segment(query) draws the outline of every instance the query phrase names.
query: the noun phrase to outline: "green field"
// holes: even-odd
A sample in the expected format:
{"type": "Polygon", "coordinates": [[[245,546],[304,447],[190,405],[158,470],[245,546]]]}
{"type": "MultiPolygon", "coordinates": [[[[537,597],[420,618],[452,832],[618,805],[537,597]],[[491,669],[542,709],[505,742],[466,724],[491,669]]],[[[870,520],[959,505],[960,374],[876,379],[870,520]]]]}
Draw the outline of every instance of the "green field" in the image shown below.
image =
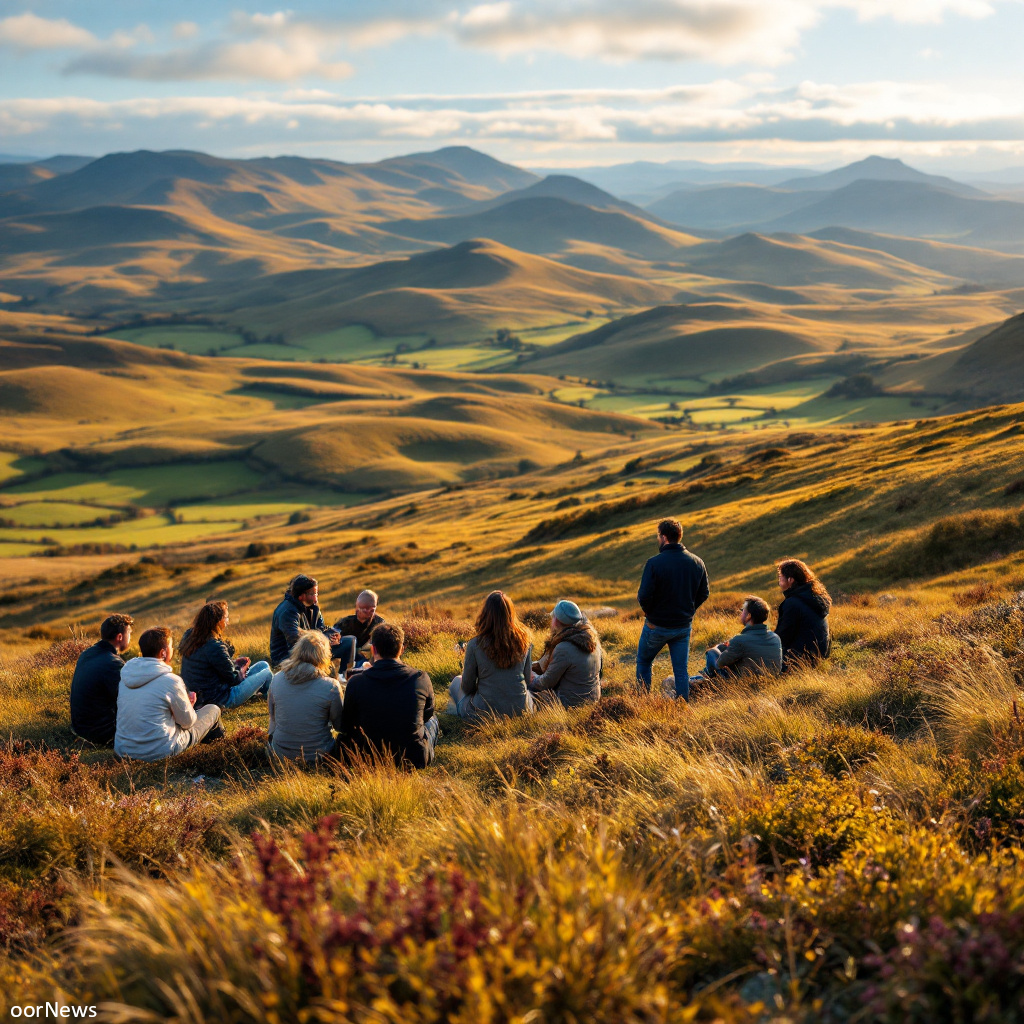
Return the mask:
{"type": "Polygon", "coordinates": [[[18,527],[59,526],[73,526],[91,522],[98,518],[109,514],[110,510],[104,507],[59,501],[30,501],[11,506],[0,506],[0,518],[10,521],[18,527]]]}
{"type": "Polygon", "coordinates": [[[108,337],[153,347],[171,347],[176,350],[192,354],[205,355],[211,350],[223,350],[238,346],[240,342],[240,335],[236,333],[203,326],[183,325],[172,325],[121,329],[110,333],[108,337]]]}
{"type": "Polygon", "coordinates": [[[6,487],[0,493],[5,497],[17,497],[23,500],[78,502],[92,502],[106,506],[138,505],[142,507],[162,507],[172,503],[223,496],[255,488],[261,481],[261,475],[238,460],[190,464],[184,463],[116,470],[104,474],[62,473],[33,482],[6,487]]]}
{"type": "Polygon", "coordinates": [[[190,542],[207,536],[237,531],[242,528],[242,522],[170,523],[166,515],[160,514],[127,521],[110,527],[70,528],[55,530],[24,528],[0,528],[0,544],[38,545],[42,551],[44,538],[64,547],[92,543],[103,543],[128,546],[135,545],[140,548],[190,542]]]}
{"type": "Polygon", "coordinates": [[[41,460],[30,457],[22,456],[16,453],[0,451],[0,487],[22,476],[38,472],[45,468],[45,463],[41,460]]]}

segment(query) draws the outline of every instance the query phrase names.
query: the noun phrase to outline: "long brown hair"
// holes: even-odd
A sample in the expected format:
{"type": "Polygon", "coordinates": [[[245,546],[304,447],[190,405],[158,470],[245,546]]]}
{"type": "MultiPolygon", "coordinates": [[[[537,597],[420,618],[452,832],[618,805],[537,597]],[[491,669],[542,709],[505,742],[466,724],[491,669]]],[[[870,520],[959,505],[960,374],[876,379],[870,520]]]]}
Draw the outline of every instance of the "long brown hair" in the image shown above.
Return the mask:
{"type": "Polygon", "coordinates": [[[179,654],[183,657],[191,656],[212,637],[220,638],[221,634],[223,621],[227,614],[228,606],[226,601],[214,601],[206,604],[198,611],[190,627],[189,634],[184,638],[179,654]]]}
{"type": "Polygon", "coordinates": [[[486,597],[475,624],[476,638],[484,652],[498,668],[509,669],[522,662],[531,643],[531,634],[518,617],[512,600],[501,591],[493,591],[486,597]]]}
{"type": "Polygon", "coordinates": [[[776,565],[777,570],[785,577],[792,578],[797,585],[810,584],[812,592],[824,600],[830,608],[832,604],[832,600],[825,586],[804,561],[791,558],[779,561],[776,565]]]}

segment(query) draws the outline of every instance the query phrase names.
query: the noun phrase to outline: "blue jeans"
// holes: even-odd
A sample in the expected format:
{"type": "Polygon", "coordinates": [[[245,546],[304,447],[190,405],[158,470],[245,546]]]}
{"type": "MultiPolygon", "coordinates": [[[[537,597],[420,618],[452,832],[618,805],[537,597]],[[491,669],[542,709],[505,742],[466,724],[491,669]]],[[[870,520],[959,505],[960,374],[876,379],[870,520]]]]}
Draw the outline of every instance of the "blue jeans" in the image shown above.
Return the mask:
{"type": "Polygon", "coordinates": [[[638,644],[636,663],[636,673],[637,685],[648,693],[651,689],[652,663],[663,648],[668,645],[674,676],[676,696],[687,700],[689,695],[689,681],[688,666],[691,626],[671,628],[657,627],[645,621],[638,644]]]}
{"type": "Polygon", "coordinates": [[[721,652],[715,648],[711,648],[706,653],[706,665],[705,674],[708,679],[715,678],[717,674],[717,665],[721,652]]]}
{"type": "Polygon", "coordinates": [[[260,661],[250,666],[245,678],[230,689],[227,701],[222,705],[222,709],[235,709],[251,699],[259,690],[265,693],[273,676],[272,670],[266,661],[260,661]]]}
{"type": "Polygon", "coordinates": [[[432,758],[440,731],[439,721],[436,714],[424,723],[424,731],[429,747],[432,758]]]}

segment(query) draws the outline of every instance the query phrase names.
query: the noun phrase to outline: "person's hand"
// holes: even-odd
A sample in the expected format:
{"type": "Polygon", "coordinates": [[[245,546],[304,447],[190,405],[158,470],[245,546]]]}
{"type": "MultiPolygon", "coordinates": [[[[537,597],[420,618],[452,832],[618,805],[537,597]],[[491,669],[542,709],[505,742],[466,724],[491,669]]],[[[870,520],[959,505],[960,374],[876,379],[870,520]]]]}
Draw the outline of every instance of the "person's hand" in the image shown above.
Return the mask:
{"type": "Polygon", "coordinates": [[[239,679],[243,680],[246,678],[249,667],[247,663],[239,668],[239,679]]]}
{"type": "Polygon", "coordinates": [[[235,665],[240,669],[247,668],[251,663],[249,657],[240,657],[235,659],[235,665]]]}
{"type": "Polygon", "coordinates": [[[338,631],[331,629],[326,632],[326,635],[332,644],[337,644],[340,640],[342,635],[338,631]]]}
{"type": "Polygon", "coordinates": [[[190,703],[194,706],[196,702],[197,698],[197,693],[194,691],[189,691],[188,696],[190,703]]]}

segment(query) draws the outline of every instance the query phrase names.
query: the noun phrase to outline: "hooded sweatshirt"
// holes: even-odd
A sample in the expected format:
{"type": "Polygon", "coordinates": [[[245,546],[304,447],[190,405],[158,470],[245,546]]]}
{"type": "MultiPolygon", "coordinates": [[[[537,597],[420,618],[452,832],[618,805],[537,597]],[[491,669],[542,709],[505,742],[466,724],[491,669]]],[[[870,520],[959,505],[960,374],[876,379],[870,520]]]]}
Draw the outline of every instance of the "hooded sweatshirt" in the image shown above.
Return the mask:
{"type": "Polygon", "coordinates": [[[197,719],[183,682],[166,663],[156,658],[138,657],[127,662],[121,671],[118,693],[116,729],[114,748],[118,755],[145,761],[157,761],[177,754],[188,748],[190,737],[188,731],[195,725],[197,719]]]}

